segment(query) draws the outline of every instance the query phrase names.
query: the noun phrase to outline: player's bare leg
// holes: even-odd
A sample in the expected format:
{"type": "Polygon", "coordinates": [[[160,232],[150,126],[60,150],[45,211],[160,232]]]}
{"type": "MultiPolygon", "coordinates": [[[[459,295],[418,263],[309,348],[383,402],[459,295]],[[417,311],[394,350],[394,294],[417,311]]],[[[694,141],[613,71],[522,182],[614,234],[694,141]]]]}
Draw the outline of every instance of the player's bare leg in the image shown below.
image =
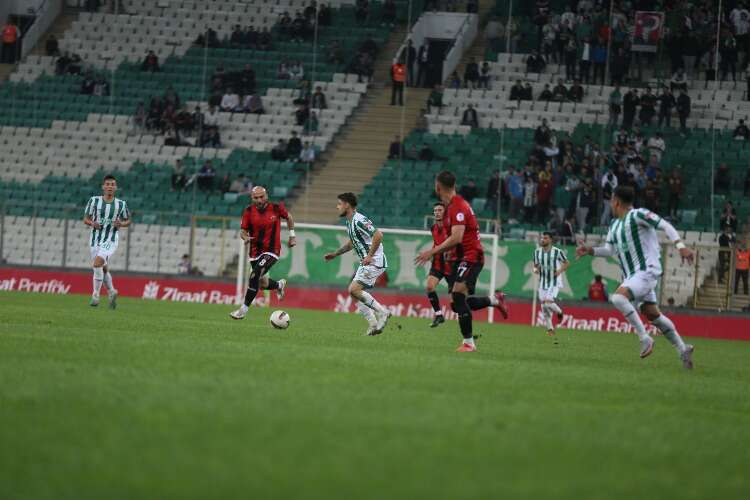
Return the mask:
{"type": "Polygon", "coordinates": [[[693,369],[692,354],[695,348],[689,344],[685,344],[675,327],[674,323],[666,316],[662,314],[657,305],[652,303],[646,303],[641,306],[641,312],[646,316],[650,323],[657,327],[676,349],[685,369],[693,369]]]}
{"type": "Polygon", "coordinates": [[[93,273],[93,287],[92,296],[90,300],[90,306],[95,307],[99,306],[101,288],[104,281],[104,272],[105,260],[100,256],[96,256],[92,265],[93,273]]]}
{"type": "Polygon", "coordinates": [[[431,322],[430,327],[434,328],[445,322],[444,316],[442,311],[437,293],[436,288],[440,280],[435,276],[429,275],[427,281],[426,288],[426,292],[434,313],[433,321],[431,322]]]}
{"type": "Polygon", "coordinates": [[[364,285],[356,281],[352,281],[348,289],[351,296],[365,306],[373,310],[377,323],[375,331],[369,335],[378,335],[383,331],[391,315],[391,313],[370,294],[364,289],[364,285]]]}
{"type": "Polygon", "coordinates": [[[644,358],[648,356],[652,353],[654,345],[654,340],[649,336],[637,311],[631,302],[632,296],[630,290],[626,287],[620,286],[610,297],[610,302],[619,310],[634,329],[640,340],[641,349],[639,357],[644,358]]]}

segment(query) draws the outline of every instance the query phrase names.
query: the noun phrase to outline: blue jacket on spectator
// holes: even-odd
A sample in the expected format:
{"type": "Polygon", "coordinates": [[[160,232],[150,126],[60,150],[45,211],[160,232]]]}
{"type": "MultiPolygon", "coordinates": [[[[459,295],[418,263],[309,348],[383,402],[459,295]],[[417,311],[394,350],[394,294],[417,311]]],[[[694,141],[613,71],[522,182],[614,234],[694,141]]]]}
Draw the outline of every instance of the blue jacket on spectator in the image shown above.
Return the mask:
{"type": "Polygon", "coordinates": [[[607,48],[603,45],[598,44],[594,46],[592,52],[592,60],[595,64],[598,63],[605,64],[607,59],[607,48]]]}
{"type": "Polygon", "coordinates": [[[511,198],[518,199],[523,198],[524,193],[523,190],[523,176],[519,174],[514,174],[508,177],[508,190],[511,198]]]}

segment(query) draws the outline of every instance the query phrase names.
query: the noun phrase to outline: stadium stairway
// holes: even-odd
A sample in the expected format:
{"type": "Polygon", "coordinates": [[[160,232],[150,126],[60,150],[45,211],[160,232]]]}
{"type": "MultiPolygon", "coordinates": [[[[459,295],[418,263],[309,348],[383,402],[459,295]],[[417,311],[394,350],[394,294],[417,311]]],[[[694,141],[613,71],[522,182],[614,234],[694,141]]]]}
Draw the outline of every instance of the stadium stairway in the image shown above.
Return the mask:
{"type": "Polygon", "coordinates": [[[72,28],[73,24],[78,18],[77,12],[67,9],[59,15],[49,29],[39,40],[35,46],[31,51],[30,54],[42,56],[46,56],[46,44],[50,36],[54,35],[58,41],[62,39],[67,31],[72,28]]]}
{"type": "Polygon", "coordinates": [[[405,137],[414,127],[425,105],[429,90],[408,88],[404,93],[404,106],[390,106],[390,68],[392,55],[396,53],[406,34],[405,28],[401,27],[392,32],[376,63],[374,76],[370,91],[364,96],[362,104],[336,139],[328,153],[323,155],[321,165],[311,179],[308,188],[302,191],[291,205],[297,219],[305,222],[336,223],[337,217],[334,207],[336,195],[340,193],[344,185],[348,191],[360,193],[378,172],[387,155],[389,144],[397,133],[405,137]]]}
{"type": "Polygon", "coordinates": [[[494,12],[496,0],[479,0],[478,8],[479,24],[479,30],[475,40],[463,56],[456,70],[463,81],[463,76],[466,65],[472,58],[481,66],[482,61],[484,61],[487,50],[487,45],[484,36],[484,31],[487,23],[494,12]]]}

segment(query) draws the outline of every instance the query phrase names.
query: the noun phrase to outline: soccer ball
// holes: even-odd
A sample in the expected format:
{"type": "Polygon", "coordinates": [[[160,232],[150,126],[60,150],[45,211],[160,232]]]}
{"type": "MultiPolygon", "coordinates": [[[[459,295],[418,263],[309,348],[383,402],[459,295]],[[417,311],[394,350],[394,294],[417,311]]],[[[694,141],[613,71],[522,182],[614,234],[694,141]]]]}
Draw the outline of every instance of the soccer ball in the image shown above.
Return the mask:
{"type": "Polygon", "coordinates": [[[276,310],[271,314],[270,318],[270,322],[273,327],[277,329],[284,329],[288,328],[290,321],[290,316],[284,311],[280,310],[276,310]]]}

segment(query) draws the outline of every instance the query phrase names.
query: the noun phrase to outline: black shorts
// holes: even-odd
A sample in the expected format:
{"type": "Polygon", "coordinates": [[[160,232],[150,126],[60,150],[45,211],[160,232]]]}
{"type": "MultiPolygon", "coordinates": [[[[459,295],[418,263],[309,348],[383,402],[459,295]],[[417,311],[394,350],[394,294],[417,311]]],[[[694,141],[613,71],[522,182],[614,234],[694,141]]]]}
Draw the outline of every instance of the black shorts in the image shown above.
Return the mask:
{"type": "Polygon", "coordinates": [[[440,280],[445,279],[449,289],[452,288],[453,282],[453,272],[447,274],[437,268],[431,267],[428,275],[437,278],[440,282],[440,280]]]}
{"type": "Polygon", "coordinates": [[[477,280],[483,268],[483,262],[473,263],[463,261],[453,264],[453,271],[451,279],[452,283],[464,283],[467,287],[469,295],[473,295],[475,292],[477,280]]]}
{"type": "Polygon", "coordinates": [[[258,275],[258,277],[263,277],[278,260],[275,256],[267,253],[263,253],[253,260],[251,260],[251,265],[252,273],[258,275]]]}

